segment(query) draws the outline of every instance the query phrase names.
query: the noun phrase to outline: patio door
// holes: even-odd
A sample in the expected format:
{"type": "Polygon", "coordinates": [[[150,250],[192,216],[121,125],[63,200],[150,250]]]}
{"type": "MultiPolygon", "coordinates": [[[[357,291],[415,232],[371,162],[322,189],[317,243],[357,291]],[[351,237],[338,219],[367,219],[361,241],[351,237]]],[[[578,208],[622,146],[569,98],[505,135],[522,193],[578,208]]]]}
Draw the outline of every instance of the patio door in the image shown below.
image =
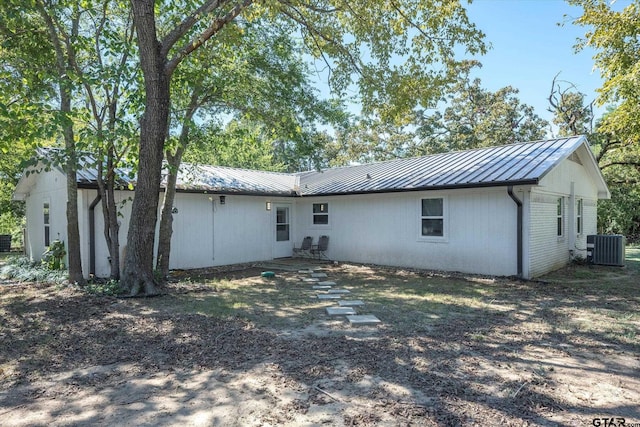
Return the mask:
{"type": "Polygon", "coordinates": [[[289,257],[292,255],[293,244],[291,240],[292,236],[291,229],[291,204],[277,204],[274,206],[275,218],[275,238],[273,256],[274,258],[289,257]]]}

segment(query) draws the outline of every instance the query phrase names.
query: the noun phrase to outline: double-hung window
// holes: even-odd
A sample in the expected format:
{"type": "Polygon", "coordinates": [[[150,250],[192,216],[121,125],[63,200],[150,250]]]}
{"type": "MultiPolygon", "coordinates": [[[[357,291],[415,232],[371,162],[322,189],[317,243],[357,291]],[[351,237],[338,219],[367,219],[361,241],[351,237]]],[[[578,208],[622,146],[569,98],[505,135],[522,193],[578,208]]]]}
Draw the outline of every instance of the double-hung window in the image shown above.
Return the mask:
{"type": "Polygon", "coordinates": [[[312,210],[313,208],[313,225],[329,225],[329,220],[328,203],[313,203],[312,210]]]}
{"type": "Polygon", "coordinates": [[[444,213],[444,198],[427,198],[421,199],[421,237],[444,237],[445,218],[444,213]]]}
{"type": "Polygon", "coordinates": [[[557,200],[557,236],[559,237],[563,237],[564,235],[564,197],[559,197],[557,200]]]}
{"type": "Polygon", "coordinates": [[[583,199],[578,199],[576,205],[576,232],[578,235],[582,235],[583,231],[583,199]]]}
{"type": "Polygon", "coordinates": [[[50,204],[47,200],[43,204],[43,213],[44,235],[44,246],[49,248],[50,244],[50,204]]]}

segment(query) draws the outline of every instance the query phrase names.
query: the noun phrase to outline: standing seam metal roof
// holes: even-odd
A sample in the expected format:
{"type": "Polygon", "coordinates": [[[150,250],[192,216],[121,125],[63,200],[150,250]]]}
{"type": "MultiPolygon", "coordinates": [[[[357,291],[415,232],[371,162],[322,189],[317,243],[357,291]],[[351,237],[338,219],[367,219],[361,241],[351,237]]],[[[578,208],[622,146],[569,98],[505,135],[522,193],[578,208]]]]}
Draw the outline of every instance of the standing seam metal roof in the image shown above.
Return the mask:
{"type": "MultiPolygon", "coordinates": [[[[514,144],[374,163],[290,174],[215,166],[182,164],[178,178],[177,190],[187,192],[211,192],[216,193],[285,196],[314,196],[406,191],[452,188],[464,188],[528,184],[535,184],[558,163],[567,157],[586,141],[584,135],[540,141],[514,144]]],[[[97,170],[91,166],[78,170],[78,183],[83,186],[92,186],[96,184],[97,170]]],[[[129,171],[120,168],[119,175],[122,184],[135,186],[135,178],[129,178],[129,171]]],[[[87,166],[96,164],[90,155],[84,155],[87,166]]]]}
{"type": "Polygon", "coordinates": [[[329,169],[318,172],[308,172],[299,174],[301,195],[306,196],[377,192],[405,191],[425,189],[482,187],[490,186],[521,184],[536,184],[550,169],[572,153],[586,139],[582,136],[507,145],[405,159],[400,159],[377,163],[329,169]]]}

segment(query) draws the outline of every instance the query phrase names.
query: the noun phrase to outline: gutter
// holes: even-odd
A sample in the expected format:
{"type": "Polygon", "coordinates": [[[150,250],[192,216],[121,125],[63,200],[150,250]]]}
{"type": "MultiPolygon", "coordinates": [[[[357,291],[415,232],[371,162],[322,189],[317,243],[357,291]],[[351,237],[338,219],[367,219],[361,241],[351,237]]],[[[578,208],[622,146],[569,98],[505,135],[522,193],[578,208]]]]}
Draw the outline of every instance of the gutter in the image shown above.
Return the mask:
{"type": "Polygon", "coordinates": [[[509,185],[507,188],[507,192],[511,199],[516,203],[517,207],[517,276],[522,279],[523,273],[523,238],[522,234],[523,228],[523,204],[521,200],[517,198],[513,192],[513,186],[509,185]]]}
{"type": "Polygon", "coordinates": [[[95,208],[102,198],[99,193],[89,207],[89,233],[90,259],[90,263],[89,276],[95,276],[95,208]]]}

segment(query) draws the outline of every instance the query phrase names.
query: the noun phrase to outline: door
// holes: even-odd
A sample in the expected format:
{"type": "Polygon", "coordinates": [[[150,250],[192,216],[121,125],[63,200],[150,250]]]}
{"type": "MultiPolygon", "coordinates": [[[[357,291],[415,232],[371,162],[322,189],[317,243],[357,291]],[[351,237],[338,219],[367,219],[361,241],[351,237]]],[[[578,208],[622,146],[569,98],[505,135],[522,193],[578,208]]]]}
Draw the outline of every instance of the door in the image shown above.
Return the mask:
{"type": "Polygon", "coordinates": [[[293,245],[291,241],[291,204],[275,204],[275,238],[273,256],[274,258],[289,257],[292,255],[292,251],[293,245]]]}

